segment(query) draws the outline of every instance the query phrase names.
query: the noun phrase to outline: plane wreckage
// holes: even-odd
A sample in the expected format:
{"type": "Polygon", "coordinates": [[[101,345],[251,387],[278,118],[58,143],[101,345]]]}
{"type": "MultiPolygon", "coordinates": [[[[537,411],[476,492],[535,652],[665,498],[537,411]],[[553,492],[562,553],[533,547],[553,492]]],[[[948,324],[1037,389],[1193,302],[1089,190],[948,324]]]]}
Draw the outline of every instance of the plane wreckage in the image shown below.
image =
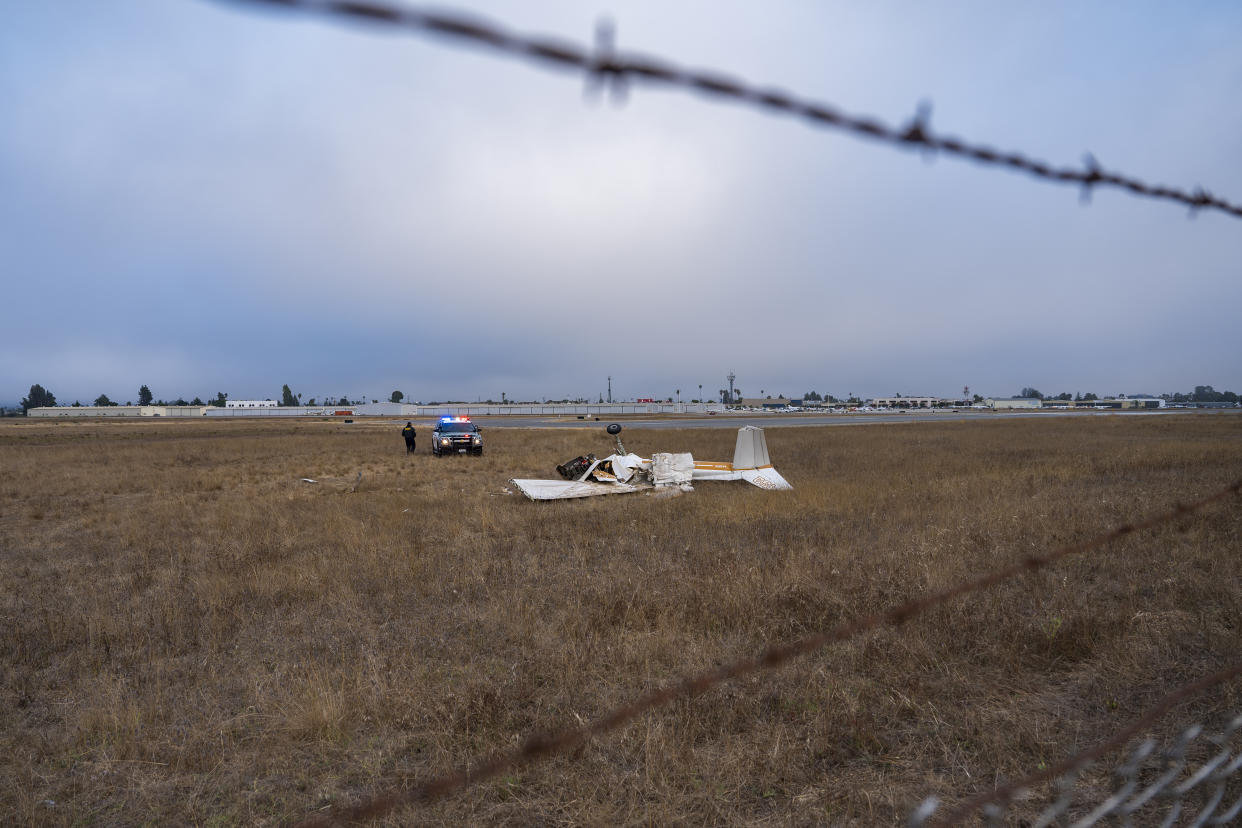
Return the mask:
{"type": "Polygon", "coordinates": [[[590,453],[556,466],[564,480],[512,479],[511,483],[530,500],[555,500],[673,488],[690,492],[693,482],[715,480],[743,480],[763,489],[786,490],[793,488],[773,467],[770,461],[763,429],[747,425],[739,429],[732,463],[695,460],[690,453],[655,453],[648,459],[626,452],[620,438],[621,425],[612,423],[606,429],[616,440],[617,453],[599,460],[590,453]]]}

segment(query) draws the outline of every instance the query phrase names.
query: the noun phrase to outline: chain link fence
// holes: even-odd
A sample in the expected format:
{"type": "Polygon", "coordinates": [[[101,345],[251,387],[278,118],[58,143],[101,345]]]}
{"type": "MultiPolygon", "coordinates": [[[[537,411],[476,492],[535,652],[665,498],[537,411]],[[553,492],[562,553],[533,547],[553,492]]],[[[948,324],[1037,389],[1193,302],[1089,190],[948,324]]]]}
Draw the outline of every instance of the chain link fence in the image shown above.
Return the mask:
{"type": "MultiPolygon", "coordinates": [[[[1017,814],[1018,807],[1027,809],[1037,793],[1023,784],[1009,790],[1003,800],[982,805],[977,810],[986,826],[1020,824],[1038,828],[1063,825],[1078,828],[1099,825],[1217,826],[1235,823],[1242,810],[1242,716],[1237,714],[1220,732],[1209,733],[1201,724],[1190,726],[1161,751],[1150,737],[1134,747],[1124,762],[1100,779],[1098,761],[1078,761],[1050,784],[1052,801],[1033,819],[1017,814]]],[[[958,824],[977,809],[961,808],[942,819],[937,817],[941,801],[932,795],[911,814],[907,824],[911,828],[958,824]]]]}

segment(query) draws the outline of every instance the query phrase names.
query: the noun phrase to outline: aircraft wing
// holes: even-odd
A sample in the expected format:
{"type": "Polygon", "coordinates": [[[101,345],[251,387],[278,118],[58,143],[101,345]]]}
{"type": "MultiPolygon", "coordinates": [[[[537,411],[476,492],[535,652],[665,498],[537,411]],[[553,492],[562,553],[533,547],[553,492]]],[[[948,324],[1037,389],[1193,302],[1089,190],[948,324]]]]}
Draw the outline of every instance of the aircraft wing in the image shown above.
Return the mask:
{"type": "Polygon", "coordinates": [[[511,483],[528,498],[532,500],[546,500],[579,498],[593,496],[635,492],[652,487],[649,485],[634,485],[617,482],[603,483],[585,480],[571,481],[535,479],[510,479],[511,483]]]}

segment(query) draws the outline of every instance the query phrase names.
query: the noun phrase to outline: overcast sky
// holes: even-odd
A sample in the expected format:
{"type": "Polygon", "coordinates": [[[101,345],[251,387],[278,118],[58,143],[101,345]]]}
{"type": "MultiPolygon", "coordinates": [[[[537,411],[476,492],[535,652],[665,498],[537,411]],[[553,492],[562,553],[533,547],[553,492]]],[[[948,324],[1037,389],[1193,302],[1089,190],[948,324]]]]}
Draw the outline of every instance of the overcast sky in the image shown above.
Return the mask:
{"type": "MultiPolygon", "coordinates": [[[[580,77],[438,41],[241,4],[183,0],[62,0],[11,4],[0,32],[0,331],[0,402],[14,402],[39,382],[62,402],[135,399],[142,383],[158,397],[277,397],[283,383],[306,396],[386,397],[397,388],[412,400],[599,397],[611,375],[614,398],[716,395],[731,370],[744,394],[894,395],[1015,394],[1022,388],[1104,394],[1188,390],[1199,383],[1242,392],[1242,220],[1102,189],[1083,207],[1077,190],[946,158],[933,159],[680,91],[637,86],[623,105],[590,102],[580,77]]],[[[934,129],[1069,166],[1091,151],[1107,169],[1242,201],[1242,5],[1234,2],[806,3],[633,2],[611,7],[568,1],[460,5],[516,29],[589,42],[601,15],[615,21],[618,47],[732,73],[900,126],[927,100],[934,129]]]]}

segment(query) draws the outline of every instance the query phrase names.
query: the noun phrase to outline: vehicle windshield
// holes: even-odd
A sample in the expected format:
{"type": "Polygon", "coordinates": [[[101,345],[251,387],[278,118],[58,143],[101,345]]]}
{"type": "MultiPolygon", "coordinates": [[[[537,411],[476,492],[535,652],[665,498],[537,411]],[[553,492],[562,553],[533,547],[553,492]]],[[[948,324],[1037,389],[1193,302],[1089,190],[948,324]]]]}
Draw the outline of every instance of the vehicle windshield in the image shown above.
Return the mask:
{"type": "Polygon", "coordinates": [[[476,430],[473,423],[450,422],[442,422],[439,427],[440,433],[472,433],[476,430]]]}

